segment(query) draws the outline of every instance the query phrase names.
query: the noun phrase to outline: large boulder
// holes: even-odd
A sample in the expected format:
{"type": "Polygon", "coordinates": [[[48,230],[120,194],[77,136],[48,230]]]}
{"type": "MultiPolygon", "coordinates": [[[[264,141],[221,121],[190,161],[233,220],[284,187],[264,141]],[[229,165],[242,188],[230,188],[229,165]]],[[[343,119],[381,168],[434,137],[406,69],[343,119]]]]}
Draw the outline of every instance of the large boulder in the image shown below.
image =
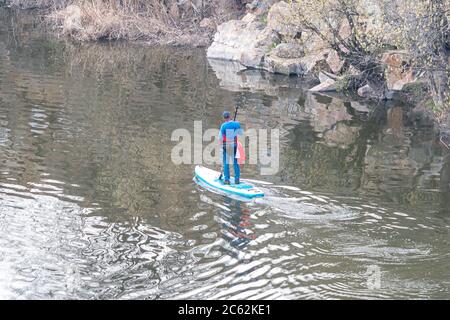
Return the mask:
{"type": "Polygon", "coordinates": [[[417,79],[413,71],[410,67],[410,60],[405,52],[401,51],[389,51],[384,53],[382,57],[382,61],[385,66],[385,77],[387,82],[387,86],[389,90],[393,90],[397,91],[402,90],[405,85],[409,83],[415,82],[417,79]]]}
{"type": "Polygon", "coordinates": [[[283,1],[279,2],[275,2],[268,12],[267,23],[253,13],[248,13],[240,20],[232,20],[219,25],[212,44],[207,51],[207,58],[236,61],[249,68],[263,69],[273,73],[278,73],[288,75],[307,75],[320,69],[330,70],[325,61],[329,54],[329,50],[317,45],[312,46],[310,42],[305,42],[301,30],[292,23],[293,19],[291,16],[294,9],[291,4],[283,1]]]}
{"type": "Polygon", "coordinates": [[[250,13],[242,20],[232,20],[218,26],[213,42],[207,51],[207,58],[237,61],[247,67],[254,68],[261,68],[264,56],[275,46],[280,42],[278,35],[273,31],[265,27],[265,24],[253,18],[250,13]]]}

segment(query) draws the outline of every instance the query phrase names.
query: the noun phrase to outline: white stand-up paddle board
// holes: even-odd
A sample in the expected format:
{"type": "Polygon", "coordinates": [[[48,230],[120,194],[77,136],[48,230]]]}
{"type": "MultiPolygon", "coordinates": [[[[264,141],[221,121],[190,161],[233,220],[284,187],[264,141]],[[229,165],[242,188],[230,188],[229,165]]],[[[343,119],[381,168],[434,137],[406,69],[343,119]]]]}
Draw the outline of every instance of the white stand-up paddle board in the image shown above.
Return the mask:
{"type": "Polygon", "coordinates": [[[230,185],[224,184],[224,179],[218,179],[221,175],[219,171],[212,170],[202,166],[197,165],[195,168],[195,177],[200,181],[205,184],[209,187],[217,190],[221,192],[248,198],[263,197],[264,193],[256,187],[250,184],[241,181],[239,184],[235,184],[233,176],[230,179],[230,185]]]}

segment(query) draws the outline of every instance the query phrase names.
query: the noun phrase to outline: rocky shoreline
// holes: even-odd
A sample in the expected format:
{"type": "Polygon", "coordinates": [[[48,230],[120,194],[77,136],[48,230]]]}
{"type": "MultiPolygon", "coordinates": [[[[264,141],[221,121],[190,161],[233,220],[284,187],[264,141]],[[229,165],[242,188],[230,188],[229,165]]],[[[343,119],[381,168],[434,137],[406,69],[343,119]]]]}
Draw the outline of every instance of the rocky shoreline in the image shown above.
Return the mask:
{"type": "MultiPolygon", "coordinates": [[[[425,106],[430,103],[431,99],[426,89],[427,85],[421,74],[415,69],[411,67],[411,57],[407,51],[394,49],[386,50],[381,57],[381,65],[384,75],[384,91],[380,91],[376,86],[361,80],[361,72],[342,59],[337,52],[321,39],[315,35],[300,29],[297,25],[291,22],[292,9],[291,5],[284,1],[267,0],[269,1],[253,1],[253,4],[266,3],[265,7],[254,5],[257,9],[249,10],[241,19],[228,21],[219,25],[213,41],[207,50],[207,57],[216,60],[226,60],[235,62],[243,69],[258,69],[277,74],[302,77],[315,81],[315,85],[308,90],[315,92],[356,92],[362,99],[375,100],[383,100],[400,99],[416,105],[416,113],[424,113],[435,120],[441,132],[441,142],[448,148],[450,144],[450,111],[448,107],[437,117],[435,113],[425,106]]],[[[346,28],[341,28],[338,36],[345,38],[350,36],[350,31],[346,28]]]]}
{"type": "MultiPolygon", "coordinates": [[[[304,32],[293,25],[285,24],[289,20],[290,10],[290,5],[283,1],[276,2],[265,11],[260,11],[256,14],[249,11],[241,20],[231,20],[218,26],[212,43],[207,50],[208,58],[234,61],[239,63],[246,68],[261,69],[273,73],[306,77],[314,77],[321,82],[310,90],[317,92],[342,91],[344,77],[357,77],[359,72],[353,68],[343,71],[346,61],[342,60],[336,52],[315,36],[304,32]]],[[[399,50],[389,50],[383,54],[382,61],[385,67],[386,80],[389,93],[385,98],[391,99],[397,91],[401,91],[403,87],[418,80],[414,71],[403,66],[409,65],[407,52],[399,50]]],[[[373,89],[365,85],[355,89],[362,98],[380,98],[373,89]]],[[[342,37],[348,36],[343,29],[342,37]]]]}

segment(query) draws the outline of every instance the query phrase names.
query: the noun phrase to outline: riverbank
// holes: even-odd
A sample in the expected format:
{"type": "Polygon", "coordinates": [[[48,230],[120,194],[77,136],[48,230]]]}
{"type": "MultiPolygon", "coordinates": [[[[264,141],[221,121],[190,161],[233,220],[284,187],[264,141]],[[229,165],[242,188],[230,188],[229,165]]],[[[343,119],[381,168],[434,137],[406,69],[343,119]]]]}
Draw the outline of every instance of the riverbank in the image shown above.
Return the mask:
{"type": "Polygon", "coordinates": [[[243,69],[259,69],[274,73],[308,78],[314,84],[310,90],[314,92],[337,92],[341,94],[356,94],[367,100],[381,100],[400,99],[419,106],[415,109],[431,114],[442,132],[441,139],[446,146],[450,145],[450,121],[449,110],[450,98],[448,78],[449,70],[449,43],[445,32],[448,25],[444,2],[438,1],[434,3],[424,0],[415,6],[401,0],[367,0],[365,6],[358,6],[358,2],[344,2],[326,1],[320,4],[311,0],[286,2],[277,0],[247,0],[231,1],[219,0],[203,1],[199,0],[173,1],[124,1],[120,2],[107,0],[84,1],[48,0],[6,0],[11,6],[25,9],[38,8],[45,15],[47,24],[58,34],[79,41],[117,40],[122,39],[152,45],[207,47],[207,56],[211,59],[235,61],[243,69]],[[412,36],[422,29],[428,31],[419,36],[412,36]],[[302,12],[310,12],[307,17],[302,12]]]}

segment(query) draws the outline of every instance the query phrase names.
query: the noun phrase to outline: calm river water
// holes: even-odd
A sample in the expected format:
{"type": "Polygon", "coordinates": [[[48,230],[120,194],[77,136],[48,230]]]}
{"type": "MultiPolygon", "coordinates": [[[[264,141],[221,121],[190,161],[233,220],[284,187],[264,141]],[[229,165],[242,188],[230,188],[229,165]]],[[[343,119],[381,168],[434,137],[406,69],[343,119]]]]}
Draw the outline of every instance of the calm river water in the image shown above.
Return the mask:
{"type": "Polygon", "coordinates": [[[409,107],[397,101],[386,105],[371,105],[349,99],[310,94],[300,78],[271,75],[257,71],[240,72],[234,64],[207,60],[203,50],[153,48],[125,43],[98,43],[78,44],[55,38],[41,28],[35,17],[0,9],[0,299],[209,299],[243,299],[450,298],[450,153],[437,143],[432,123],[409,112],[409,107]],[[180,127],[193,132],[194,120],[202,120],[204,129],[218,127],[221,112],[237,104],[241,106],[239,119],[246,128],[279,128],[281,136],[280,171],[273,176],[261,176],[257,164],[243,167],[243,178],[254,179],[267,194],[266,198],[251,202],[242,202],[204,190],[192,181],[194,165],[174,165],[170,158],[172,147],[171,132],[180,127]]]}

